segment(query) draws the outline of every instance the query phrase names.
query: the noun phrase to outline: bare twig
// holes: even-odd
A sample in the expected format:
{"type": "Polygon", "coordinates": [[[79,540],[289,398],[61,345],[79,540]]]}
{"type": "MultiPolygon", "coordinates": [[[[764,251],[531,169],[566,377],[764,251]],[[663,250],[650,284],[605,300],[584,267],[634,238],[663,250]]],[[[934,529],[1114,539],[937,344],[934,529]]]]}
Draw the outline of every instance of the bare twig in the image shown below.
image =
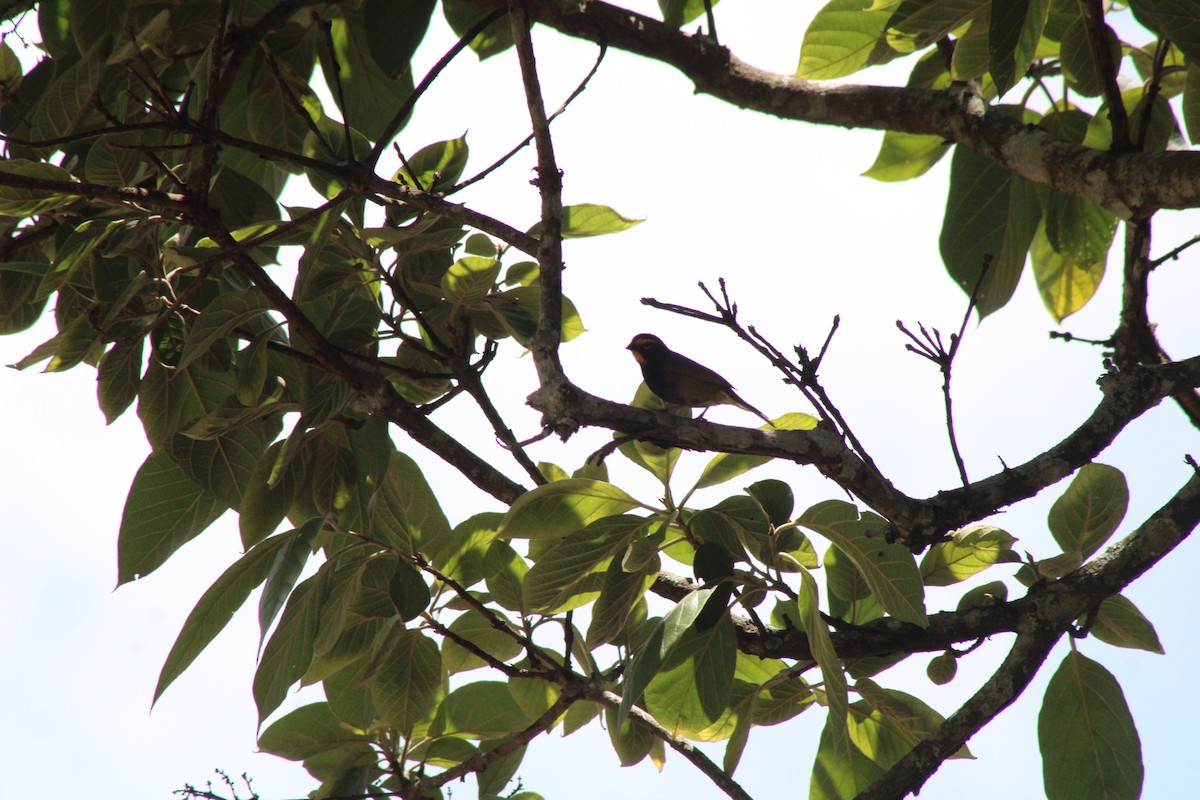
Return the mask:
{"type": "Polygon", "coordinates": [[[351,123],[349,119],[349,108],[346,102],[344,87],[341,78],[341,67],[333,41],[332,24],[327,20],[322,18],[315,21],[322,33],[329,65],[329,73],[337,104],[341,111],[343,131],[346,149],[345,158],[347,162],[354,162],[356,158],[351,123]]]}
{"type": "MultiPolygon", "coordinates": [[[[543,485],[548,481],[527,453],[492,401],[483,384],[479,372],[466,361],[465,355],[457,351],[451,358],[451,364],[457,381],[475,401],[492,427],[494,433],[503,447],[511,453],[513,457],[531,479],[535,485],[543,485]]],[[[495,348],[495,342],[489,342],[489,348],[495,348]]]]}
{"type": "Polygon", "coordinates": [[[1187,249],[1200,242],[1200,235],[1197,235],[1160,257],[1149,262],[1148,268],[1152,270],[1168,261],[1175,260],[1187,249]]]}
{"type": "Polygon", "coordinates": [[[370,154],[364,159],[367,169],[373,170],[384,150],[404,124],[419,100],[457,55],[467,48],[473,40],[504,15],[507,11],[501,7],[485,15],[467,29],[455,44],[440,58],[408,96],[405,101],[384,127],[370,154]]]}
{"type": "MultiPolygon", "coordinates": [[[[533,141],[534,136],[531,132],[523,140],[504,155],[480,172],[448,189],[444,194],[451,195],[485,178],[508,161],[533,141]]],[[[607,44],[601,40],[596,60],[592,67],[575,89],[553,114],[548,119],[548,123],[553,123],[585,89],[598,70],[607,52],[607,44]]]]}
{"type": "Polygon", "coordinates": [[[967,324],[977,304],[984,280],[993,262],[991,254],[987,254],[974,286],[958,333],[950,335],[950,344],[948,348],[943,345],[940,333],[937,329],[932,329],[932,335],[922,324],[918,323],[921,339],[913,333],[898,319],[895,325],[913,342],[905,347],[938,365],[943,375],[943,388],[944,411],[951,450],[963,487],[968,486],[969,480],[955,432],[951,388],[952,366],[964,336],[967,324]]]}

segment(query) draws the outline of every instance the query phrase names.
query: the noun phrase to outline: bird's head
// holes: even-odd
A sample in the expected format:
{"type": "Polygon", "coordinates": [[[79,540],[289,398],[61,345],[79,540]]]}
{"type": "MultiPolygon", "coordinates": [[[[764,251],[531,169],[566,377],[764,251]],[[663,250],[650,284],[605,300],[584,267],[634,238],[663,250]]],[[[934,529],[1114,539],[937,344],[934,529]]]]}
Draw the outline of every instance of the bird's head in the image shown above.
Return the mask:
{"type": "Polygon", "coordinates": [[[643,333],[635,336],[627,347],[631,352],[638,363],[642,364],[660,357],[666,351],[666,347],[656,335],[643,333]]]}

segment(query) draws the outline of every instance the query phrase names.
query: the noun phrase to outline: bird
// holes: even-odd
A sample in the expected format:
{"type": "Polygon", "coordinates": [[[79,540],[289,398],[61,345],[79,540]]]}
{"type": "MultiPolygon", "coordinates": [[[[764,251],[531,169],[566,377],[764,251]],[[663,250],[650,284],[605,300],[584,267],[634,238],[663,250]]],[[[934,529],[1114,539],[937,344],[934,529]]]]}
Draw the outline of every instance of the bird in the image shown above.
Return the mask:
{"type": "Polygon", "coordinates": [[[739,396],[728,381],[712,370],[670,349],[654,334],[642,333],[635,336],[627,347],[640,366],[645,383],[652,392],[667,404],[704,409],[715,405],[726,404],[735,406],[755,414],[774,427],[770,418],[739,396]]]}

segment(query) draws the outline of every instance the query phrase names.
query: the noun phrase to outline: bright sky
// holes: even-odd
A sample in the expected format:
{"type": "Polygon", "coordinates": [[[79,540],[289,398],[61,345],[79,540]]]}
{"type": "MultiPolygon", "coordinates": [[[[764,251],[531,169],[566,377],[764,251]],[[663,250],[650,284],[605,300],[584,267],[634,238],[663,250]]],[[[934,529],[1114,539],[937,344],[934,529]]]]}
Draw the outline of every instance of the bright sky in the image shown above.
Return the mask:
{"type": "MultiPolygon", "coordinates": [[[[704,308],[696,283],[725,277],[743,316],[785,349],[797,342],[818,348],[835,313],[843,322],[824,366],[824,384],[880,464],[910,496],[926,496],[957,481],[945,438],[938,374],[933,366],[906,352],[895,319],[957,331],[966,301],[945,275],[936,249],[949,161],[919,181],[885,186],[857,176],[873,161],[880,134],[785,123],[698,96],[670,69],[612,51],[590,89],[554,127],[567,202],[599,202],[647,222],[622,235],[567,243],[565,283],[590,331],[562,352],[568,372],[584,389],[617,400],[629,399],[641,378],[623,346],[638,331],[656,331],[673,347],[720,369],[751,402],[773,415],[808,408],[765,367],[718,329],[641,306],[642,296],[704,308]]],[[[127,488],[148,447],[132,411],[107,429],[96,406],[94,372],[85,367],[58,376],[0,369],[0,412],[9,423],[0,475],[8,499],[5,528],[9,573],[0,586],[0,637],[11,648],[0,664],[0,750],[9,764],[0,791],[5,796],[167,797],[172,790],[213,779],[214,768],[251,775],[264,800],[301,796],[315,786],[300,767],[254,752],[255,714],[249,686],[259,637],[253,611],[244,612],[149,712],[158,670],[187,613],[206,587],[240,554],[235,519],[227,515],[154,575],[114,592],[116,535],[127,488]]],[[[1053,324],[1027,278],[1008,307],[969,331],[955,371],[957,425],[971,475],[978,478],[1043,451],[1078,424],[1098,400],[1099,357],[1090,348],[1046,340],[1053,324]]],[[[1139,727],[1147,770],[1144,797],[1176,796],[1194,784],[1190,743],[1176,731],[1200,710],[1185,669],[1199,656],[1194,621],[1177,593],[1191,584],[1197,545],[1189,541],[1128,594],[1157,626],[1167,657],[1083,641],[1079,649],[1117,674],[1139,727]]],[[[465,56],[443,77],[400,139],[406,151],[469,131],[473,168],[481,168],[525,134],[527,124],[512,52],[480,65],[465,56]]],[[[587,800],[661,792],[701,800],[723,796],[681,759],[669,754],[664,776],[647,764],[620,770],[603,731],[594,726],[565,740],[555,734],[534,744],[519,774],[527,789],[587,800]]],[[[951,762],[924,788],[922,799],[961,797],[964,789],[986,797],[1041,795],[1035,721],[1045,684],[1066,648],[1061,645],[1026,696],[970,744],[978,762],[951,762]]],[[[1133,498],[1122,534],[1160,505],[1188,476],[1181,458],[1198,439],[1173,407],[1165,404],[1134,424],[1101,459],[1127,471],[1133,498]]],[[[721,39],[752,64],[792,72],[806,19],[816,5],[765,1],[717,9],[721,39]]],[[[779,797],[784,780],[802,797],[823,715],[814,711],[777,728],[755,729],[736,777],[755,797],[779,797]]],[[[1191,253],[1154,275],[1152,312],[1167,350],[1179,358],[1196,353],[1195,285],[1185,283],[1191,253]]],[[[922,697],[947,715],[991,673],[1008,640],[1001,638],[959,663],[958,678],[947,687],[931,687],[920,655],[877,680],[922,697]]],[[[520,227],[535,222],[538,204],[526,154],[463,200],[520,227]]],[[[549,103],[565,97],[590,66],[595,49],[542,31],[536,41],[549,103]]],[[[537,415],[522,405],[534,382],[532,363],[508,346],[489,385],[520,436],[536,433],[537,415]]],[[[1056,553],[1043,519],[1059,488],[995,520],[1039,558],[1056,553]]],[[[454,523],[479,510],[499,508],[451,470],[417,453],[454,523]]],[[[1102,338],[1110,332],[1120,296],[1115,266],[1096,300],[1062,327],[1080,336],[1102,338]]],[[[767,466],[727,492],[770,474],[793,483],[798,509],[845,494],[808,468],[767,466]]],[[[533,454],[573,470],[608,434],[588,430],[569,443],[543,442],[533,454]]],[[[1164,252],[1197,232],[1193,213],[1160,215],[1154,252],[1164,252]]],[[[0,364],[14,363],[53,332],[45,319],[32,332],[0,339],[0,364]]],[[[460,399],[434,417],[446,428],[468,425],[482,447],[492,440],[476,414],[460,399]]],[[[616,456],[608,462],[615,481],[650,500],[657,489],[616,456]]],[[[434,62],[451,39],[437,18],[436,47],[420,51],[418,72],[434,62]]],[[[930,611],[954,607],[962,587],[928,592],[930,611]]],[[[755,424],[748,416],[727,407],[711,414],[719,422],[755,424]]],[[[708,457],[693,454],[683,472],[695,476],[708,457]]],[[[899,83],[908,66],[874,77],[899,83]]],[[[284,709],[316,699],[308,691],[284,709]]]]}

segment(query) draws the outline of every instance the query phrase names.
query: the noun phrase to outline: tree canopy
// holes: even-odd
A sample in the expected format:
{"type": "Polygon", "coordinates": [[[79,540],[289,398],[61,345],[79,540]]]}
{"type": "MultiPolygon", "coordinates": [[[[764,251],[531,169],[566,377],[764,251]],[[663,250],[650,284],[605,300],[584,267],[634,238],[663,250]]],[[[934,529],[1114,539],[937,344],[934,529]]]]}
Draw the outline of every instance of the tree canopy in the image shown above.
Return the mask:
{"type": "MultiPolygon", "coordinates": [[[[1200,470],[1182,441],[1157,456],[1181,467],[1160,508],[1128,521],[1129,481],[1101,455],[1150,409],[1166,403],[1191,431],[1200,423],[1200,356],[1167,352],[1150,308],[1155,271],[1190,257],[1193,241],[1154,242],[1159,212],[1200,206],[1200,160],[1186,142],[1200,133],[1200,9],[1192,0],[1146,0],[1119,5],[1090,0],[831,0],[804,31],[794,76],[758,69],[721,43],[722,6],[662,0],[657,17],[595,0],[574,6],[533,0],[95,2],[7,3],[4,19],[37,26],[43,58],[22,64],[8,38],[1,44],[0,333],[21,333],[51,309],[58,332],[14,365],[55,371],[95,367],[100,410],[110,422],[135,409],[152,450],[132,479],[117,540],[118,584],[151,574],[232,509],[245,551],[197,599],[150,690],[157,701],[256,592],[262,646],[253,683],[262,750],[305,764],[321,796],[441,797],[453,780],[473,776],[481,798],[510,795],[524,755],[552,732],[604,725],[619,763],[684,759],[729,797],[749,798],[736,769],[760,726],[816,724],[822,729],[804,784],[812,798],[890,798],[916,793],[1045,670],[1051,672],[1036,727],[1047,797],[1138,797],[1144,777],[1138,731],[1117,679],[1078,639],[1162,653],[1154,626],[1122,592],[1174,552],[1200,521],[1200,470]],[[615,49],[678,71],[701,94],[787,122],[882,131],[869,179],[917,180],[948,154],[951,166],[938,249],[962,300],[935,328],[901,321],[911,351],[939,369],[953,481],[917,496],[897,454],[878,452],[826,378],[839,341],[838,319],[814,342],[778,341],[738,312],[739,294],[771,291],[730,279],[701,284],[701,305],[675,295],[642,303],[720,329],[728,353],[753,354],[795,393],[796,407],[756,430],[699,420],[641,388],[632,399],[588,392],[566,357],[585,329],[563,241],[626,232],[640,223],[595,199],[564,201],[561,125],[615,49]],[[986,329],[1028,273],[1055,324],[1086,307],[1114,262],[1122,302],[1094,353],[1095,402],[1024,458],[980,478],[959,444],[951,380],[972,316],[986,329]],[[406,149],[398,137],[415,118],[439,112],[424,101],[449,65],[474,56],[480,71],[515,62],[528,137],[488,163],[475,163],[468,134],[406,149]],[[550,31],[595,55],[561,109],[542,89],[557,66],[534,43],[550,31]],[[1008,648],[960,707],[944,717],[922,696],[977,664],[978,647],[994,637],[1008,648]],[[996,514],[1066,479],[1035,549],[996,514]],[[537,194],[536,219],[489,210],[459,199],[498,181],[501,194],[537,194]],[[436,12],[460,38],[426,74],[411,66],[436,12]],[[554,463],[546,454],[598,430],[607,437],[580,463],[554,463]],[[909,70],[905,86],[852,83],[848,77],[884,64],[909,70]],[[542,432],[531,438],[511,422],[514,398],[539,412],[542,432]],[[326,699],[279,713],[293,688],[319,684],[326,699]],[[458,497],[467,484],[491,498],[489,510],[465,514],[458,497]],[[921,658],[928,679],[897,684],[892,667],[921,658]],[[533,158],[533,187],[504,168],[512,158],[533,158]],[[795,491],[801,472],[825,477],[823,496],[795,491]],[[954,602],[928,605],[932,588],[958,587],[954,602]],[[470,405],[487,436],[448,412],[470,405]],[[451,482],[429,480],[434,461],[458,473],[451,482]],[[519,360],[523,384],[494,377],[519,360]],[[751,472],[769,463],[793,465],[768,477],[751,472]]],[[[742,202],[744,164],[714,167],[714,202],[742,202]]],[[[763,220],[786,219],[787,209],[761,208],[763,220]]],[[[554,790],[517,784],[520,798],[554,790]]]]}

